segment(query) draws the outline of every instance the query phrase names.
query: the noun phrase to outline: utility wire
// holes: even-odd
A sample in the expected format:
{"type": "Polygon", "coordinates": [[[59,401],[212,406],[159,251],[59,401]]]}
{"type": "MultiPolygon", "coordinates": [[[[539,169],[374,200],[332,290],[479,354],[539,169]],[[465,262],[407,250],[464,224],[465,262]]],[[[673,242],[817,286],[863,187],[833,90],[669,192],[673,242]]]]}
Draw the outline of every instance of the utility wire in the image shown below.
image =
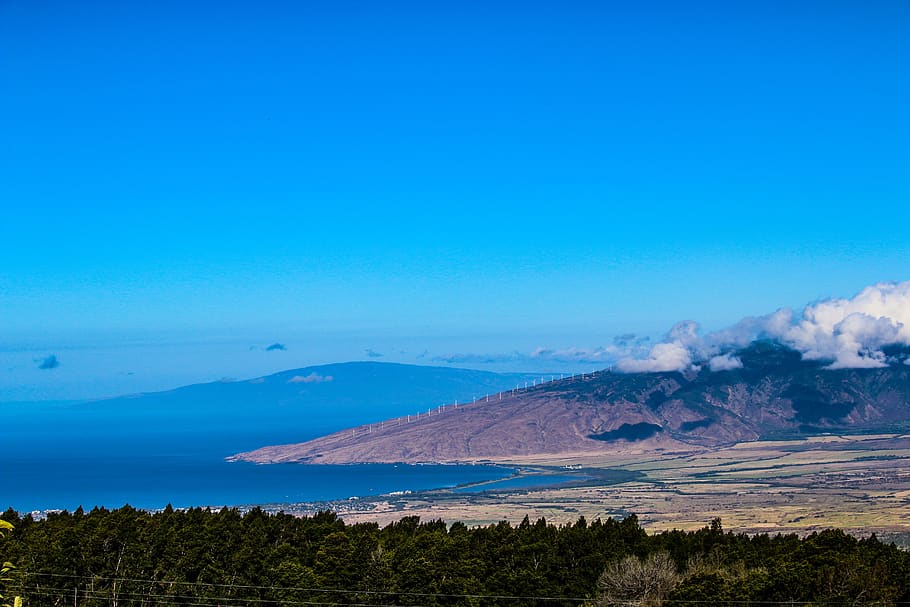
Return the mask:
{"type": "MultiPolygon", "coordinates": [[[[328,607],[347,605],[353,607],[416,607],[385,603],[378,604],[374,603],[357,603],[321,602],[311,601],[305,602],[301,601],[293,604],[302,605],[308,605],[328,607]]],[[[222,602],[215,603],[197,602],[180,602],[181,607],[230,607],[222,602]]],[[[38,596],[58,598],[62,600],[68,599],[69,591],[62,592],[34,592],[28,596],[38,596]]],[[[84,594],[80,596],[83,600],[102,599],[110,599],[110,595],[88,594],[84,594]]],[[[149,605],[173,605],[172,601],[157,600],[155,601],[142,601],[142,604],[149,605]]],[[[281,604],[288,604],[285,600],[281,604]]]]}
{"type": "MultiPolygon", "coordinates": [[[[258,585],[220,584],[201,582],[174,581],[134,578],[122,578],[66,574],[22,572],[26,575],[58,577],[96,582],[100,581],[197,586],[216,588],[281,591],[286,592],[304,592],[351,595],[370,595],[427,598],[470,599],[583,602],[592,598],[516,595],[437,593],[421,593],[417,592],[295,587],[258,585]]],[[[684,605],[718,604],[733,605],[793,605],[844,604],[844,599],[800,600],[750,600],[744,599],[730,600],[666,599],[661,603],[684,605]]],[[[168,599],[201,599],[240,603],[249,603],[276,600],[272,598],[252,597],[215,597],[188,595],[154,594],[118,590],[116,595],[126,597],[168,599]]],[[[49,587],[38,586],[32,595],[65,596],[75,591],[91,598],[111,598],[112,589],[88,589],[49,587]]],[[[288,600],[283,598],[278,600],[283,604],[292,605],[358,605],[349,603],[338,603],[288,600]]],[[[224,607],[224,602],[213,605],[205,603],[180,603],[200,607],[224,607]]],[[[618,601],[617,604],[639,605],[640,600],[618,601]]],[[[910,602],[894,602],[893,605],[910,605],[910,602]]]]}
{"type": "MultiPolygon", "coordinates": [[[[465,598],[511,600],[563,601],[582,602],[589,600],[589,598],[515,595],[466,594],[450,593],[426,593],[402,591],[359,590],[355,589],[319,588],[232,584],[220,584],[201,582],[175,581],[134,578],[119,578],[99,576],[82,576],[67,574],[24,572],[26,575],[60,577],[95,582],[99,581],[122,582],[169,585],[199,586],[217,588],[257,590],[270,590],[274,591],[355,594],[420,597],[427,598],[431,597],[440,598],[465,598]]],[[[258,601],[262,599],[254,598],[231,597],[224,600],[258,601]]],[[[60,589],[72,593],[72,589],[60,589]]],[[[170,597],[174,595],[161,595],[170,597]]]]}

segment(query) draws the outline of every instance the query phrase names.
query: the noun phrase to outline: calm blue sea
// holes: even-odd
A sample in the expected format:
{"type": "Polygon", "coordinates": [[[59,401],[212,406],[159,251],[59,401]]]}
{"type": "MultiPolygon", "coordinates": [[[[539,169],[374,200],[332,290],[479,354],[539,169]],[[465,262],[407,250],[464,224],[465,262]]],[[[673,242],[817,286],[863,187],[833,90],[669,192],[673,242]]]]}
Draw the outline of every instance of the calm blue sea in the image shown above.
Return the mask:
{"type": "Polygon", "coordinates": [[[499,478],[508,475],[509,471],[483,466],[443,466],[367,465],[333,466],[286,464],[260,466],[246,463],[227,463],[214,458],[179,456],[141,456],[108,460],[88,457],[15,458],[2,464],[4,470],[0,508],[12,507],[20,512],[60,508],[72,510],[81,505],[87,509],[97,505],[113,508],[127,503],[136,507],[152,509],[171,504],[177,507],[237,505],[345,499],[352,496],[367,496],[397,491],[452,487],[462,483],[499,478]]]}
{"type": "Polygon", "coordinates": [[[177,429],[160,424],[106,425],[98,418],[88,419],[56,410],[37,415],[18,411],[0,429],[0,509],[13,508],[21,512],[36,510],[103,507],[114,508],[128,503],[134,507],[153,509],[171,504],[176,507],[239,505],[335,500],[400,491],[453,487],[461,484],[507,477],[513,471],[488,466],[400,465],[360,465],[338,466],[289,464],[263,465],[224,462],[225,456],[264,445],[303,441],[325,433],[333,428],[286,429],[278,428],[228,428],[208,423],[177,429]]]}

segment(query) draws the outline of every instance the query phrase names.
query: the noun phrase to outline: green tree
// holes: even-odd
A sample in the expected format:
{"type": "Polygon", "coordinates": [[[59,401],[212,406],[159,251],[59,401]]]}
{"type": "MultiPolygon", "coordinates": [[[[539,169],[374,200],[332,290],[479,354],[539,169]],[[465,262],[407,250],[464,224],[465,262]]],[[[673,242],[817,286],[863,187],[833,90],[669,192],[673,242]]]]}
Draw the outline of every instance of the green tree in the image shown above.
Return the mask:
{"type": "MultiPolygon", "coordinates": [[[[17,596],[13,597],[11,604],[4,602],[7,600],[4,593],[5,589],[4,587],[6,583],[11,581],[10,574],[15,567],[9,562],[4,562],[0,569],[0,601],[4,601],[3,607],[21,607],[22,604],[21,597],[17,596]]],[[[12,524],[4,520],[0,519],[0,536],[13,529],[12,524]]]]}

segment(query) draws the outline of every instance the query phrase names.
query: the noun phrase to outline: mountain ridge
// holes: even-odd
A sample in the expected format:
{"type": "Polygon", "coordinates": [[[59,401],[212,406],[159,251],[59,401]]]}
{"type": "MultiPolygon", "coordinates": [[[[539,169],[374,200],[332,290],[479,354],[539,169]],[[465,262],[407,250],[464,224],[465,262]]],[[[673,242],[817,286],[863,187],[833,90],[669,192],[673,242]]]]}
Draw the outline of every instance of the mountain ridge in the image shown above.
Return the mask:
{"type": "Polygon", "coordinates": [[[824,362],[803,360],[799,353],[776,342],[759,341],[735,352],[743,367],[719,371],[693,368],[684,372],[635,373],[625,374],[603,371],[544,384],[454,409],[438,409],[420,418],[394,418],[377,425],[345,430],[302,443],[270,446],[236,455],[231,459],[264,463],[458,462],[573,453],[596,455],[634,451],[691,451],[765,438],[840,431],[861,432],[905,426],[910,415],[910,369],[903,355],[886,367],[871,369],[828,369],[824,362]]]}

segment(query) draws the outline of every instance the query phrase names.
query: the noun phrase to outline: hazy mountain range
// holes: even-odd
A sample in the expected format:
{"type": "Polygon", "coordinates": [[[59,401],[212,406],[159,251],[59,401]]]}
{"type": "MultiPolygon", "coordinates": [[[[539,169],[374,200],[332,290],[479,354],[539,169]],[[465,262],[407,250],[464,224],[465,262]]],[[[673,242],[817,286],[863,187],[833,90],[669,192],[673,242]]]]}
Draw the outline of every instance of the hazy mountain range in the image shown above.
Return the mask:
{"type": "Polygon", "coordinates": [[[478,395],[508,389],[541,378],[537,375],[505,374],[471,370],[372,362],[350,362],[295,369],[253,379],[196,384],[162,392],[146,393],[86,402],[0,404],[0,437],[8,447],[36,436],[56,436],[79,450],[99,448],[108,442],[115,451],[172,449],[175,437],[187,445],[204,443],[214,449],[220,449],[223,455],[273,442],[303,440],[356,424],[365,423],[454,401],[467,401],[478,395]]]}

